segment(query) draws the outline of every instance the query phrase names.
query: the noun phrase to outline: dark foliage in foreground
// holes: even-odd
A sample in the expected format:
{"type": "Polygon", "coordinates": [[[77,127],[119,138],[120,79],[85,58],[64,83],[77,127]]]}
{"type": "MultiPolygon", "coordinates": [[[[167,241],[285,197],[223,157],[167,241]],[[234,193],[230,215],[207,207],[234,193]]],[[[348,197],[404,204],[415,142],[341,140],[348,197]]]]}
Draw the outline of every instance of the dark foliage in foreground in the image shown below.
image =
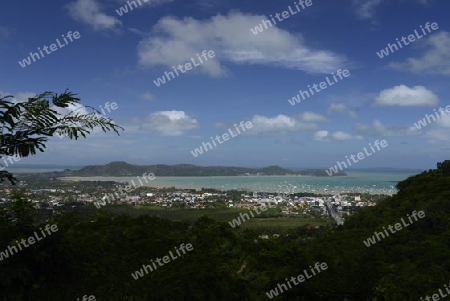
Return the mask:
{"type": "MultiPolygon", "coordinates": [[[[73,300],[84,295],[94,295],[99,300],[269,300],[265,293],[292,276],[296,276],[316,262],[327,262],[328,269],[279,295],[277,300],[415,300],[443,289],[450,279],[450,189],[449,160],[438,164],[438,169],[421,173],[397,184],[400,193],[381,202],[376,206],[363,209],[348,219],[343,227],[312,232],[305,229],[292,229],[288,235],[270,239],[257,239],[263,233],[231,228],[227,223],[220,223],[206,217],[198,219],[194,225],[146,216],[135,218],[125,215],[118,216],[102,211],[89,223],[71,213],[59,218],[52,218],[48,223],[57,223],[59,231],[16,254],[0,261],[0,300],[73,300]],[[166,255],[182,243],[192,243],[194,250],[137,280],[130,275],[152,259],[166,255]],[[362,243],[375,232],[398,222],[414,211],[424,210],[425,217],[369,247],[362,243]]],[[[13,225],[4,214],[0,221],[0,252],[19,238],[26,238],[39,228],[32,220],[32,209],[27,201],[18,201],[11,209],[18,219],[13,225]]]]}
{"type": "MultiPolygon", "coordinates": [[[[76,140],[80,137],[86,138],[94,129],[99,128],[104,132],[114,131],[119,136],[119,130],[125,130],[116,124],[109,118],[104,117],[94,108],[80,105],[80,98],[76,97],[76,94],[67,90],[60,94],[48,91],[30,98],[26,101],[22,102],[16,102],[12,101],[13,95],[0,96],[0,159],[7,163],[4,159],[9,156],[15,156],[15,158],[22,158],[34,155],[39,151],[44,153],[49,137],[60,135],[65,135],[70,139],[76,140]],[[67,113],[59,113],[62,111],[70,111],[67,113]],[[87,110],[89,113],[82,113],[87,110]],[[79,109],[84,109],[80,113],[79,109]]],[[[16,180],[12,174],[4,170],[4,166],[0,166],[0,183],[6,179],[10,182],[14,184],[16,180]]]]}

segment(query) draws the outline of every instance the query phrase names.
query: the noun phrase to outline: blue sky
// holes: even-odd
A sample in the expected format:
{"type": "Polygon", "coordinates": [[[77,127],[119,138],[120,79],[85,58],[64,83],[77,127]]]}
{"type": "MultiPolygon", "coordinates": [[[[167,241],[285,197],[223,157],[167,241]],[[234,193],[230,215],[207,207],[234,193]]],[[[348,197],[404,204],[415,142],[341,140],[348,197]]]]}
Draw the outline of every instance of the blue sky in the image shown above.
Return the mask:
{"type": "Polygon", "coordinates": [[[172,164],[185,163],[203,165],[310,167],[328,168],[352,154],[356,155],[376,140],[387,140],[388,146],[355,164],[354,168],[378,167],[421,168],[434,168],[437,161],[447,160],[450,148],[450,114],[430,122],[420,130],[413,125],[435,110],[449,105],[450,47],[450,2],[443,0],[360,0],[313,1],[294,15],[289,12],[289,5],[295,11],[294,1],[249,1],[207,0],[187,1],[165,0],[140,0],[141,4],[121,16],[116,11],[128,3],[120,0],[30,1],[10,1],[0,14],[0,94],[14,94],[18,101],[47,90],[61,92],[67,88],[79,94],[82,104],[99,108],[114,101],[118,106],[105,114],[126,129],[120,136],[95,132],[87,139],[78,141],[52,138],[45,153],[24,159],[21,163],[74,165],[101,164],[119,160],[135,164],[172,164]],[[221,136],[240,121],[251,121],[253,127],[195,158],[191,152],[217,135],[221,136]],[[318,85],[338,70],[348,70],[350,75],[294,105],[287,101],[314,84],[318,85]],[[199,65],[158,87],[154,82],[173,66],[190,62],[192,57],[199,65]],[[57,37],[63,46],[24,67],[18,63],[40,48],[56,43],[57,37]],[[381,58],[377,54],[389,44],[413,34],[416,29],[421,37],[381,58]],[[287,11],[288,17],[255,35],[251,30],[273,15],[287,11]],[[214,51],[215,56],[200,64],[196,57],[204,51],[214,51]],[[428,22],[437,22],[438,28],[424,35],[420,29],[428,22]],[[69,32],[79,32],[79,38],[65,44],[61,38],[69,32]]]}

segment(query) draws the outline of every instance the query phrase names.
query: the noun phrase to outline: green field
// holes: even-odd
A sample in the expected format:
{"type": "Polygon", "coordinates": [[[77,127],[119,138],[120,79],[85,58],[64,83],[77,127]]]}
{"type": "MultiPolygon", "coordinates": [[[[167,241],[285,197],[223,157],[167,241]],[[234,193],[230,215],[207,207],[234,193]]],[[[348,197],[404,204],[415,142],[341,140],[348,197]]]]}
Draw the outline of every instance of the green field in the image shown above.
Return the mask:
{"type": "MultiPolygon", "coordinates": [[[[247,213],[250,215],[248,210],[231,208],[227,209],[168,209],[158,206],[138,206],[123,205],[119,206],[107,206],[102,208],[112,213],[117,214],[127,213],[133,216],[137,216],[147,214],[175,221],[187,221],[192,224],[198,219],[205,215],[217,221],[226,223],[230,222],[234,219],[238,218],[240,213],[247,213]]],[[[307,225],[316,226],[334,225],[334,221],[330,218],[313,218],[308,215],[298,214],[300,215],[288,215],[282,214],[276,209],[271,209],[258,215],[254,213],[255,217],[241,224],[241,228],[246,229],[251,229],[271,233],[277,233],[281,231],[299,227],[303,227],[307,225]]],[[[95,214],[95,208],[90,206],[82,210],[88,210],[90,214],[95,214]]]]}

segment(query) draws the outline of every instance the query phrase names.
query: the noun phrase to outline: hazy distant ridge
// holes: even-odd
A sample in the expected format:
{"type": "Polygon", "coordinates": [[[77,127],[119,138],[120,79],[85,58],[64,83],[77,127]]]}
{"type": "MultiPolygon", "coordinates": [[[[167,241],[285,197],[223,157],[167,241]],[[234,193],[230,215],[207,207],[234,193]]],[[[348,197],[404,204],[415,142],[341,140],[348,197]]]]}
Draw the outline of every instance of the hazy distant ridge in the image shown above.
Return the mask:
{"type": "MultiPolygon", "coordinates": [[[[282,168],[278,166],[271,166],[263,168],[226,167],[224,166],[211,166],[205,167],[187,164],[169,165],[160,164],[144,166],[129,164],[121,161],[119,162],[114,162],[104,165],[90,165],[78,170],[66,170],[62,172],[54,172],[61,176],[115,176],[119,177],[128,176],[139,176],[145,173],[153,173],[157,176],[202,176],[206,177],[211,176],[238,176],[247,174],[254,175],[258,174],[263,175],[287,175],[285,174],[297,175],[328,176],[324,170],[310,169],[299,171],[295,171],[282,168]]],[[[345,172],[340,172],[334,176],[346,176],[345,172]]]]}

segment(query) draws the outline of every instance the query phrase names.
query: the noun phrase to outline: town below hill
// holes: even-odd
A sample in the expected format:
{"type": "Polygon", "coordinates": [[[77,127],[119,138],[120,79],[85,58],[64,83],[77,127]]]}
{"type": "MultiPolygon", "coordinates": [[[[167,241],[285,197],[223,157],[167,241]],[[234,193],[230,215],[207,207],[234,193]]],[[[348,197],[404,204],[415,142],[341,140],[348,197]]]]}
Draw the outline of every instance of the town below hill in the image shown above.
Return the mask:
{"type": "MultiPolygon", "coordinates": [[[[119,162],[112,162],[105,165],[94,165],[86,166],[79,170],[72,170],[68,169],[58,172],[50,172],[45,174],[56,177],[77,176],[114,176],[118,177],[133,176],[139,176],[145,173],[152,173],[159,177],[173,177],[196,176],[200,177],[223,176],[263,176],[286,175],[319,176],[328,176],[325,170],[314,169],[296,170],[297,171],[282,168],[278,166],[271,166],[263,168],[230,167],[222,166],[209,166],[205,167],[187,164],[169,165],[158,164],[156,165],[134,165],[121,161],[119,162]]],[[[332,176],[347,176],[347,174],[341,171],[332,176]]]]}

